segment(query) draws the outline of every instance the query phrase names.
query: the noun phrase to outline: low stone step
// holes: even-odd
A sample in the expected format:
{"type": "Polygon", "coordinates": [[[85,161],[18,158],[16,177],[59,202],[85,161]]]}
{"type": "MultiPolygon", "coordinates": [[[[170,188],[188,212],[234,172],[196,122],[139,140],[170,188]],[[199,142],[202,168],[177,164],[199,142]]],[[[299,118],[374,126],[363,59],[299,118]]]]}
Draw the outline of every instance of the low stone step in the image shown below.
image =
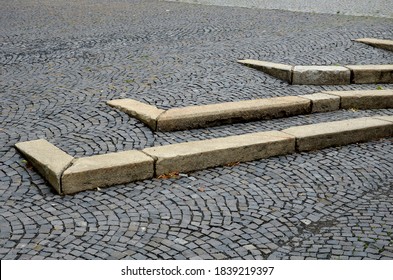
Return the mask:
{"type": "Polygon", "coordinates": [[[165,111],[150,105],[128,99],[123,104],[122,100],[109,101],[108,103],[114,104],[123,111],[127,112],[132,111],[131,115],[145,123],[153,130],[166,131],[172,131],[208,127],[219,125],[250,121],[294,116],[304,114],[332,111],[342,109],[358,108],[359,109],[370,109],[393,108],[393,99],[392,90],[368,90],[364,91],[334,91],[311,94],[299,96],[290,96],[221,103],[215,104],[177,108],[170,109],[165,111]]]}
{"type": "Polygon", "coordinates": [[[292,135],[296,138],[296,151],[302,152],[321,149],[334,146],[338,146],[361,142],[369,141],[385,137],[391,137],[393,134],[393,123],[389,121],[378,118],[365,117],[367,118],[362,118],[339,121],[292,127],[284,130],[282,132],[292,135]]]}
{"type": "Polygon", "coordinates": [[[156,161],[156,174],[167,174],[175,171],[180,172],[186,172],[204,169],[206,168],[224,165],[229,163],[250,161],[269,157],[291,153],[295,151],[295,138],[287,134],[277,131],[256,133],[205,140],[168,145],[144,149],[143,152],[153,157],[156,161]]]}
{"type": "Polygon", "coordinates": [[[371,46],[384,49],[391,51],[393,51],[393,40],[389,40],[370,38],[363,38],[359,39],[355,39],[354,41],[359,42],[370,45],[371,46]]]}
{"type": "Polygon", "coordinates": [[[287,83],[292,83],[292,74],[293,66],[284,64],[276,63],[265,61],[247,59],[245,60],[238,60],[238,63],[244,64],[245,65],[262,71],[272,76],[277,78],[289,82],[287,83]]]}
{"type": "Polygon", "coordinates": [[[63,194],[71,194],[82,191],[92,189],[131,182],[154,177],[154,160],[142,152],[134,150],[93,156],[76,159],[72,165],[66,170],[64,172],[62,176],[62,184],[63,194]]]}
{"type": "Polygon", "coordinates": [[[291,84],[302,85],[344,85],[353,83],[357,84],[370,83],[393,83],[393,65],[357,65],[335,66],[326,66],[308,65],[304,66],[300,65],[294,66],[284,64],[248,59],[246,60],[238,60],[238,62],[248,66],[262,71],[275,77],[286,81],[291,84]]]}
{"type": "Polygon", "coordinates": [[[356,84],[375,83],[393,83],[393,65],[347,65],[346,67],[351,70],[351,82],[356,84]]]}
{"type": "Polygon", "coordinates": [[[353,91],[326,91],[325,93],[336,96],[341,100],[340,109],[380,109],[393,108],[393,90],[357,90],[353,91]]]}
{"type": "Polygon", "coordinates": [[[133,150],[75,159],[57,148],[45,140],[35,140],[16,144],[17,148],[49,182],[59,194],[73,194],[81,191],[152,178],[156,175],[167,174],[173,172],[189,172],[224,165],[230,163],[250,161],[297,152],[307,151],[373,140],[393,136],[393,116],[376,116],[370,117],[292,127],[281,131],[270,131],[218,138],[147,148],[142,151],[133,150]]]}
{"type": "Polygon", "coordinates": [[[116,108],[141,121],[152,129],[152,130],[156,130],[157,124],[157,119],[161,114],[165,112],[165,111],[154,106],[147,104],[131,99],[117,99],[115,100],[107,101],[107,104],[112,107],[116,108]]]}
{"type": "Polygon", "coordinates": [[[28,161],[55,189],[59,194],[63,193],[61,185],[61,177],[63,173],[71,164],[74,158],[66,153],[47,141],[43,139],[35,140],[17,143],[15,146],[17,149],[28,161]]]}
{"type": "Polygon", "coordinates": [[[266,119],[278,118],[310,113],[311,111],[310,100],[295,96],[289,96],[287,97],[281,97],[232,102],[198,106],[191,106],[180,108],[169,109],[157,118],[157,129],[160,131],[171,131],[207,127],[218,125],[266,119]]]}

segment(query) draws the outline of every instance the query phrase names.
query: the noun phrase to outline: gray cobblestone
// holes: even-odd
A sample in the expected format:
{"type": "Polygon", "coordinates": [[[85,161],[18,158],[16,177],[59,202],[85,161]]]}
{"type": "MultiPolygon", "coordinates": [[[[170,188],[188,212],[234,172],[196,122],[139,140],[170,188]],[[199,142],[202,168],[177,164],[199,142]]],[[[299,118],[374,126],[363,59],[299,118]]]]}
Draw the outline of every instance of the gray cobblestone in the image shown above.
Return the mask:
{"type": "Polygon", "coordinates": [[[55,195],[44,180],[29,166],[13,147],[15,143],[43,137],[73,156],[78,157],[201,139],[286,128],[290,126],[376,115],[393,115],[393,110],[338,111],[291,118],[169,133],[153,133],[140,122],[106,106],[105,100],[128,97],[166,109],[176,107],[277,96],[308,94],[328,90],[375,89],[379,85],[315,86],[292,86],[252,69],[236,64],[237,59],[251,58],[298,65],[371,64],[393,63],[393,57],[390,52],[355,43],[350,39],[364,37],[393,37],[393,26],[390,20],[382,19],[216,7],[209,7],[149,0],[128,0],[108,3],[102,0],[73,0],[62,2],[30,1],[5,1],[0,12],[0,62],[2,69],[0,84],[0,259],[301,259],[330,258],[369,259],[392,258],[392,234],[393,230],[392,203],[393,168],[392,139],[296,154],[196,172],[169,179],[155,179],[62,197],[55,195]],[[91,10],[80,9],[88,2],[91,10]],[[303,219],[311,220],[309,224],[301,223],[303,219]]]}

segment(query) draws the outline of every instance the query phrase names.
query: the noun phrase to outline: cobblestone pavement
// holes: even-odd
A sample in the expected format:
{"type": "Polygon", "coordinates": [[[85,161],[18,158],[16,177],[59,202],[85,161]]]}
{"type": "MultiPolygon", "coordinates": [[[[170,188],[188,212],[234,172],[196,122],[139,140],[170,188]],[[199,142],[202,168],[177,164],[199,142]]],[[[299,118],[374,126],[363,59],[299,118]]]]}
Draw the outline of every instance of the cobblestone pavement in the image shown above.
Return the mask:
{"type": "Polygon", "coordinates": [[[138,121],[105,105],[106,100],[122,97],[129,97],[164,108],[277,96],[306,94],[327,90],[393,88],[393,85],[292,86],[255,70],[236,63],[237,59],[251,58],[291,64],[393,64],[393,53],[350,41],[360,37],[393,38],[393,19],[386,19],[313,14],[193,5],[159,1],[115,0],[75,0],[63,1],[3,0],[0,12],[0,109],[0,259],[331,259],[393,259],[393,253],[393,138],[308,153],[295,154],[185,174],[177,178],[149,180],[61,197],[53,193],[48,184],[30,167],[13,147],[16,142],[44,138],[76,157],[199,139],[284,128],[290,126],[380,114],[393,115],[393,110],[344,111],[170,133],[154,133],[138,121]]]}

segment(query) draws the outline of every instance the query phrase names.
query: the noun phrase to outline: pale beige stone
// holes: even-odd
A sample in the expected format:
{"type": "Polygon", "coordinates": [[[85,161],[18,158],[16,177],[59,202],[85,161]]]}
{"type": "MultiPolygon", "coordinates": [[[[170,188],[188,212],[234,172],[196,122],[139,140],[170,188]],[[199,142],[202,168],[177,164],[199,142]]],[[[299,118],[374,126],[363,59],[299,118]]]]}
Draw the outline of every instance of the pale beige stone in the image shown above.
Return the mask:
{"type": "Polygon", "coordinates": [[[340,97],[324,93],[316,93],[314,94],[302,95],[298,97],[300,97],[308,99],[311,101],[311,113],[326,112],[339,110],[340,108],[340,97]]]}
{"type": "Polygon", "coordinates": [[[160,115],[157,121],[157,130],[164,131],[170,131],[206,127],[222,124],[227,124],[239,122],[244,122],[254,120],[278,118],[310,113],[311,108],[309,100],[295,96],[289,96],[285,97],[281,97],[232,102],[198,106],[192,106],[181,108],[168,109],[164,114],[160,115]]]}
{"type": "Polygon", "coordinates": [[[238,60],[239,63],[243,64],[256,69],[264,72],[272,76],[288,82],[291,83],[292,72],[293,66],[284,64],[270,62],[257,60],[245,59],[247,60],[238,60]]]}
{"type": "Polygon", "coordinates": [[[367,118],[362,118],[331,122],[321,123],[309,125],[292,127],[282,131],[296,137],[296,147],[297,151],[307,151],[320,149],[328,147],[345,145],[353,143],[368,141],[385,137],[389,137],[393,136],[393,123],[386,121],[369,117],[367,118]]]}
{"type": "Polygon", "coordinates": [[[255,160],[280,155],[291,153],[294,151],[295,138],[287,134],[277,131],[271,131],[269,132],[253,133],[249,134],[219,138],[161,146],[144,149],[143,152],[156,159],[156,175],[167,174],[174,171],[181,172],[186,172],[218,166],[234,162],[242,162],[255,160]]]}
{"type": "Polygon", "coordinates": [[[112,100],[107,102],[107,104],[124,112],[131,116],[136,118],[144,123],[148,126],[153,130],[156,130],[156,122],[159,115],[166,111],[165,110],[159,109],[157,107],[147,104],[131,99],[118,99],[116,100],[112,100]]]}
{"type": "Polygon", "coordinates": [[[71,167],[64,172],[62,178],[62,185],[64,194],[70,194],[99,187],[105,187],[113,185],[121,184],[154,177],[154,159],[139,151],[131,150],[132,151],[127,151],[94,156],[76,159],[71,167]]]}
{"type": "Polygon", "coordinates": [[[346,67],[351,70],[352,74],[351,73],[352,79],[352,83],[358,84],[369,83],[393,83],[393,65],[347,65],[346,67]]]}
{"type": "Polygon", "coordinates": [[[356,39],[355,41],[363,43],[370,45],[374,47],[385,49],[391,51],[393,51],[393,40],[378,39],[372,38],[362,38],[360,39],[356,39]]]}
{"type": "Polygon", "coordinates": [[[293,70],[293,76],[292,83],[300,85],[341,85],[350,84],[350,72],[347,68],[340,66],[295,66],[293,70]]]}
{"type": "Polygon", "coordinates": [[[340,97],[341,101],[341,109],[376,109],[393,108],[393,90],[354,90],[352,91],[327,91],[326,93],[340,97]]]}
{"type": "Polygon", "coordinates": [[[374,116],[373,118],[382,120],[386,121],[391,122],[393,123],[393,116],[374,116]]]}
{"type": "Polygon", "coordinates": [[[54,188],[59,194],[62,194],[61,181],[61,176],[66,169],[70,165],[74,158],[47,141],[43,139],[17,143],[15,146],[23,155],[34,167],[54,188]]]}

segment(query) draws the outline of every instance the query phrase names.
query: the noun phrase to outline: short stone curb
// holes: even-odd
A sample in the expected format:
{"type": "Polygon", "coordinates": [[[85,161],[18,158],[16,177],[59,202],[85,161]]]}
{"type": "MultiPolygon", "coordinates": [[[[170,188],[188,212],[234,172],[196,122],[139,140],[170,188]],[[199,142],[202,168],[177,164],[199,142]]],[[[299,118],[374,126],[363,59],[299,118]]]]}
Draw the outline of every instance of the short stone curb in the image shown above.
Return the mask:
{"type": "Polygon", "coordinates": [[[140,151],[131,150],[129,151],[111,153],[76,159],[70,167],[64,171],[62,178],[62,192],[65,194],[70,194],[78,192],[82,190],[94,189],[98,187],[103,187],[125,183],[154,177],[154,163],[153,159],[140,151]]]}
{"type": "Polygon", "coordinates": [[[370,117],[293,127],[280,131],[274,131],[255,133],[167,145],[147,148],[142,151],[133,150],[75,159],[57,148],[45,140],[39,140],[17,143],[16,147],[31,163],[37,170],[56,190],[60,194],[73,194],[81,191],[152,178],[157,175],[175,172],[189,172],[236,162],[244,162],[297,152],[307,151],[368,141],[393,136],[393,116],[376,116],[370,117]]]}
{"type": "Polygon", "coordinates": [[[278,131],[270,131],[268,132],[254,133],[250,134],[205,140],[181,143],[149,148],[142,150],[147,154],[153,157],[156,161],[156,174],[167,174],[174,171],[181,172],[186,172],[200,170],[211,167],[219,166],[235,162],[243,162],[266,158],[273,156],[288,154],[295,152],[295,137],[289,135],[278,131]]]}
{"type": "Polygon", "coordinates": [[[317,124],[293,127],[284,130],[282,131],[296,137],[296,151],[300,152],[321,149],[328,147],[345,145],[353,143],[369,141],[371,139],[377,139],[387,137],[393,135],[393,123],[385,120],[374,118],[370,118],[366,117],[366,118],[353,119],[347,120],[323,123],[323,125],[317,124]]]}
{"type": "Polygon", "coordinates": [[[209,127],[218,125],[267,119],[279,118],[312,113],[332,111],[343,109],[370,109],[393,108],[393,90],[368,90],[366,91],[341,92],[339,91],[335,92],[331,91],[299,96],[292,96],[261,99],[196,106],[191,106],[180,108],[175,108],[164,111],[159,109],[154,106],[145,104],[131,99],[121,99],[108,101],[108,104],[117,108],[127,113],[141,121],[155,131],[173,131],[209,127]]]}
{"type": "Polygon", "coordinates": [[[66,153],[47,141],[43,139],[40,139],[31,141],[20,142],[15,145],[17,149],[28,161],[55,189],[58,193],[62,194],[61,185],[61,177],[64,171],[71,165],[74,158],[66,153]]]}
{"type": "Polygon", "coordinates": [[[355,39],[354,41],[363,43],[374,47],[378,48],[387,49],[385,50],[393,51],[393,40],[389,40],[370,38],[362,38],[358,39],[355,39]]]}
{"type": "Polygon", "coordinates": [[[303,85],[345,85],[353,83],[355,84],[374,83],[393,83],[393,65],[357,65],[335,66],[294,66],[283,64],[247,59],[249,60],[238,60],[238,62],[245,65],[262,71],[279,79],[286,81],[290,84],[303,85]],[[292,77],[289,80],[288,77],[292,77]]]}

